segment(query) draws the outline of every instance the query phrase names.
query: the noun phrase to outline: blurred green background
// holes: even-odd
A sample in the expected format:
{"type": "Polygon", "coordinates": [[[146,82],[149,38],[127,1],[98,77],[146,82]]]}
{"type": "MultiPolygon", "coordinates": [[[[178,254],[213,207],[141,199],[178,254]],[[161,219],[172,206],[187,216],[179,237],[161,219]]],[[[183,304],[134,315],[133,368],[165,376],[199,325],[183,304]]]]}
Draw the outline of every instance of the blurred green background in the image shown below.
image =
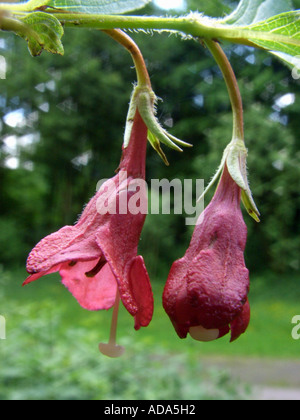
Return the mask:
{"type": "MultiPolygon", "coordinates": [[[[233,344],[228,344],[228,337],[206,344],[178,338],[161,305],[161,294],[172,262],[183,255],[189,243],[193,228],[185,226],[185,215],[148,215],[143,233],[140,248],[152,280],[156,302],[154,320],[148,328],[134,333],[132,318],[123,309],[118,334],[127,351],[122,360],[108,360],[97,353],[97,342],[107,340],[111,313],[90,313],[83,310],[59,282],[58,275],[49,276],[23,289],[21,285],[26,276],[25,265],[27,254],[41,238],[67,224],[74,224],[87,201],[93,196],[98,180],[112,176],[118,165],[127,109],[135,74],[129,54],[100,31],[68,29],[64,35],[65,56],[61,57],[45,53],[34,59],[30,56],[24,41],[11,34],[1,33],[0,53],[6,60],[6,80],[0,80],[0,314],[7,319],[7,341],[0,341],[0,399],[232,399],[246,395],[239,384],[223,371],[204,372],[201,358],[206,355],[299,359],[300,343],[291,338],[292,317],[300,312],[300,194],[299,81],[293,79],[290,70],[265,52],[242,46],[223,45],[237,75],[244,102],[246,141],[249,150],[248,169],[253,194],[262,215],[261,223],[257,224],[245,214],[249,235],[246,258],[252,281],[250,297],[252,319],[248,332],[233,344]]],[[[199,44],[166,34],[134,34],[133,38],[139,45],[145,57],[155,92],[162,100],[158,107],[158,118],[171,133],[195,145],[181,154],[166,149],[170,165],[168,169],[149,146],[146,179],[204,179],[208,182],[219,164],[223,149],[231,139],[232,117],[226,88],[219,70],[208,52],[199,44]]],[[[236,2],[206,1],[187,1],[187,9],[198,10],[212,16],[222,16],[233,8],[236,2]]],[[[146,8],[146,13],[164,13],[153,5],[146,8]]],[[[298,0],[293,5],[300,8],[298,0]]]]}

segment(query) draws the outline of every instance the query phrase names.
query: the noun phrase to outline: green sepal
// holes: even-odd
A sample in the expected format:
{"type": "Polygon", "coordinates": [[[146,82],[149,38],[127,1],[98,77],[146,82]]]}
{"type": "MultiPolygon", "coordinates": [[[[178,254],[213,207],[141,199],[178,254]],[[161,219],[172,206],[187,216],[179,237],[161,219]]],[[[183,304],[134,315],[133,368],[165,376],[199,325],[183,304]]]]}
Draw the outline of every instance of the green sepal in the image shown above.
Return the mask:
{"type": "Polygon", "coordinates": [[[241,198],[244,206],[248,213],[256,222],[260,222],[260,214],[253,199],[252,193],[251,193],[250,189],[248,190],[242,190],[242,193],[241,198]]]}
{"type": "Polygon", "coordinates": [[[247,190],[247,175],[245,172],[245,166],[244,162],[246,162],[247,156],[247,150],[243,141],[241,140],[233,140],[228,146],[226,150],[227,155],[226,160],[228,170],[232,178],[242,190],[247,190]]]}
{"type": "Polygon", "coordinates": [[[161,147],[159,140],[154,136],[152,132],[148,130],[148,140],[151,145],[153,148],[158,154],[166,165],[167,166],[169,166],[169,163],[166,156],[161,147]]]}
{"type": "Polygon", "coordinates": [[[146,92],[141,92],[138,96],[138,108],[141,115],[144,121],[148,128],[157,139],[157,140],[171,148],[178,151],[182,152],[182,149],[178,146],[177,146],[175,142],[169,138],[168,134],[160,125],[155,115],[154,107],[152,103],[150,95],[146,92]]]}
{"type": "Polygon", "coordinates": [[[255,221],[260,222],[260,214],[255,203],[249,186],[246,163],[247,159],[247,150],[243,140],[239,139],[233,139],[225,149],[220,165],[216,173],[206,188],[204,192],[200,197],[198,201],[201,201],[205,195],[220,178],[226,164],[229,172],[229,173],[232,178],[241,189],[242,192],[241,197],[243,203],[248,213],[255,221]]]}
{"type": "Polygon", "coordinates": [[[182,148],[178,146],[187,147],[192,147],[192,145],[181,140],[170,134],[164,129],[161,126],[155,115],[156,113],[156,106],[157,98],[154,92],[147,86],[135,86],[131,98],[126,121],[126,125],[123,144],[125,148],[128,147],[131,135],[134,119],[137,111],[139,112],[148,129],[148,141],[162,159],[166,165],[170,165],[161,147],[161,142],[174,150],[182,152],[182,148]]]}
{"type": "Polygon", "coordinates": [[[250,216],[254,218],[255,221],[259,222],[261,220],[259,218],[260,214],[254,201],[249,184],[248,180],[247,167],[246,163],[247,161],[247,155],[248,153],[243,140],[237,139],[239,140],[233,140],[229,146],[226,162],[229,172],[232,178],[242,190],[242,201],[246,209],[250,216]]]}
{"type": "Polygon", "coordinates": [[[220,178],[225,166],[227,155],[227,148],[226,148],[223,154],[223,155],[220,166],[218,168],[215,174],[212,178],[208,185],[205,189],[204,191],[197,201],[197,202],[201,202],[204,198],[207,193],[220,178]]]}
{"type": "Polygon", "coordinates": [[[127,115],[126,122],[124,137],[123,147],[126,148],[128,147],[130,141],[133,124],[136,113],[137,108],[136,89],[135,87],[134,89],[131,98],[127,115]]]}

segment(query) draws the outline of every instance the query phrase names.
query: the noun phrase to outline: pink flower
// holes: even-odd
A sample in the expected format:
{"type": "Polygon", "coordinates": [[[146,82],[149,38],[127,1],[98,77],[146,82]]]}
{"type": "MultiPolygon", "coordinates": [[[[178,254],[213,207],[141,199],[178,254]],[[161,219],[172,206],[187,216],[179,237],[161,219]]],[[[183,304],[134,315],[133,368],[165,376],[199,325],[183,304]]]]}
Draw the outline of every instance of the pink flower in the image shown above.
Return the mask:
{"type": "Polygon", "coordinates": [[[184,257],[173,264],[163,293],[163,305],[173,324],[180,338],[185,338],[189,332],[195,340],[210,341],[222,337],[231,330],[231,341],[237,339],[247,328],[250,318],[250,309],[247,297],[249,290],[249,274],[244,261],[244,253],[247,236],[247,229],[243,219],[240,206],[241,196],[241,189],[232,179],[225,164],[222,176],[216,192],[211,202],[200,217],[200,222],[196,227],[189,247],[184,257]]]}
{"type": "MultiPolygon", "coordinates": [[[[145,180],[145,162],[147,142],[147,128],[138,111],[136,111],[129,144],[123,152],[118,174],[104,183],[100,189],[87,205],[80,218],[74,226],[66,226],[43,239],[30,253],[27,263],[27,270],[30,275],[24,285],[32,282],[47,274],[59,272],[62,278],[62,282],[74,296],[82,307],[92,311],[108,309],[118,304],[118,295],[128,312],[135,318],[135,329],[146,326],[151,322],[153,311],[153,297],[148,274],[142,256],[136,255],[141,232],[144,224],[146,211],[133,214],[128,211],[128,204],[135,193],[133,189],[137,179],[145,180]],[[102,211],[106,199],[117,207],[124,198],[127,211],[108,213],[102,211]]],[[[142,191],[143,197],[147,200],[145,191],[142,191]]]]}

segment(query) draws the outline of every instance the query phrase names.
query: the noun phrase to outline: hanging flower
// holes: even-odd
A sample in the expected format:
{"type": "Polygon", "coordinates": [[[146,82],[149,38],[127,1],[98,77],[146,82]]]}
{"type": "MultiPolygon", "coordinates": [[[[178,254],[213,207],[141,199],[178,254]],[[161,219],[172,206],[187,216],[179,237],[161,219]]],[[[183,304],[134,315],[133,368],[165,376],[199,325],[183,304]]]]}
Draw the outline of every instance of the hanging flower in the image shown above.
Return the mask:
{"type": "Polygon", "coordinates": [[[189,247],[184,257],[173,264],[163,293],[163,305],[173,324],[180,338],[185,338],[189,332],[195,340],[210,341],[222,337],[231,330],[231,341],[237,339],[247,328],[250,318],[250,309],[247,297],[249,289],[249,272],[245,266],[244,255],[247,233],[240,206],[241,196],[241,189],[232,178],[225,162],[224,164],[222,176],[215,194],[211,202],[202,214],[196,227],[189,247]]]}
{"type": "MultiPolygon", "coordinates": [[[[137,250],[147,211],[147,194],[142,182],[145,178],[145,162],[147,142],[147,128],[137,109],[135,114],[128,147],[123,147],[123,154],[117,175],[105,182],[86,207],[77,223],[73,226],[66,226],[43,239],[30,253],[27,263],[27,270],[30,275],[24,284],[30,283],[45,275],[56,272],[60,273],[63,283],[77,300],[83,308],[93,311],[113,308],[118,308],[120,298],[126,309],[135,318],[135,330],[146,326],[151,322],[153,311],[153,297],[148,274],[142,256],[137,255],[137,250]],[[132,205],[138,201],[138,209],[132,205]],[[139,192],[135,191],[139,185],[139,192]],[[138,193],[138,200],[134,197],[138,193]]],[[[104,349],[105,345],[101,345],[101,351],[113,357],[120,355],[123,349],[115,345],[115,333],[113,333],[108,347],[104,349]]],[[[114,322],[116,322],[116,313],[114,313],[114,322]]],[[[112,331],[116,328],[113,324],[112,331]]]]}

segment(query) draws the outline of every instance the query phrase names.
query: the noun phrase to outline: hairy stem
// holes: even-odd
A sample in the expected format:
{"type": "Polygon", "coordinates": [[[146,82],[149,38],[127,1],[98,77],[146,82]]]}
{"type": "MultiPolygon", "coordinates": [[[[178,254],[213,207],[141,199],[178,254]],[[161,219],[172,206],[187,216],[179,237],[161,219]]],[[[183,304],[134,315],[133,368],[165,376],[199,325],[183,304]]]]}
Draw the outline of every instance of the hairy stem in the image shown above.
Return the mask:
{"type": "Polygon", "coordinates": [[[151,83],[144,59],[140,50],[136,43],[126,34],[122,31],[118,29],[113,30],[103,30],[103,32],[107,34],[116,41],[121,44],[124,48],[128,50],[132,57],[137,72],[138,84],[140,87],[147,86],[151,89],[151,83]]]}
{"type": "Polygon", "coordinates": [[[241,94],[239,88],[235,74],[229,61],[226,55],[218,42],[211,40],[206,39],[205,43],[211,52],[221,70],[225,80],[229,94],[233,112],[233,138],[240,139],[244,139],[244,131],[243,110],[243,106],[241,94]]]}
{"type": "Polygon", "coordinates": [[[287,43],[293,46],[299,46],[299,40],[289,36],[267,31],[266,32],[254,30],[246,26],[240,27],[220,22],[216,19],[206,17],[196,11],[185,16],[171,17],[117,15],[87,14],[71,12],[65,9],[61,9],[41,4],[40,0],[30,0],[30,1],[18,3],[0,3],[0,11],[12,13],[16,17],[23,17],[28,13],[36,11],[42,11],[53,15],[66,27],[77,27],[104,30],[111,29],[153,30],[180,33],[196,38],[221,39],[240,44],[258,47],[255,43],[255,39],[281,43],[287,43]]]}
{"type": "MultiPolygon", "coordinates": [[[[214,19],[204,18],[201,14],[195,13],[186,16],[172,17],[143,16],[103,15],[65,13],[49,9],[49,13],[51,13],[66,27],[100,29],[121,29],[165,31],[173,33],[179,33],[190,36],[195,37],[207,38],[211,39],[220,38],[245,45],[256,46],[243,35],[245,30],[233,28],[229,25],[219,24],[214,19]]],[[[271,34],[262,34],[265,36],[269,35],[268,40],[271,34]]],[[[254,30],[251,35],[255,36],[254,30]]]]}

